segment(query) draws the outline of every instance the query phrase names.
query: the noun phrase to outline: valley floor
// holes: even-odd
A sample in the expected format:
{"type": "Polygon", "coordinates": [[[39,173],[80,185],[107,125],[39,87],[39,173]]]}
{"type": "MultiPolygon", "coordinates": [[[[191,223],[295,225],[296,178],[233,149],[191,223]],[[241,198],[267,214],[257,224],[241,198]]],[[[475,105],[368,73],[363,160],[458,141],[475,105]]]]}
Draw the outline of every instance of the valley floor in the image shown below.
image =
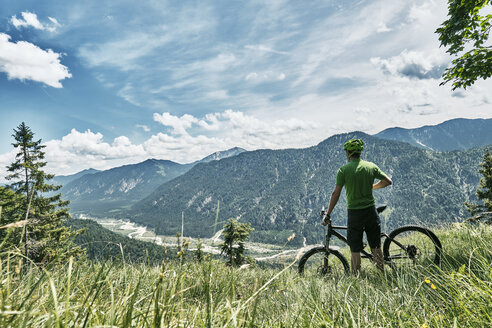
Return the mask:
{"type": "MultiPolygon", "coordinates": [[[[90,217],[84,214],[79,214],[78,218],[83,220],[88,219],[95,221],[105,228],[109,230],[131,238],[153,243],[160,245],[165,245],[168,247],[177,247],[177,240],[176,236],[156,235],[153,230],[141,225],[125,220],[114,218],[100,218],[90,217]]],[[[246,242],[246,251],[248,256],[253,257],[256,261],[265,262],[285,263],[294,259],[298,252],[302,252],[316,245],[306,245],[300,249],[289,249],[288,244],[287,246],[250,242],[246,242]]],[[[186,232],[184,237],[190,244],[189,251],[194,251],[198,243],[202,242],[202,250],[206,253],[218,255],[221,252],[219,244],[223,241],[221,237],[222,230],[218,230],[215,235],[209,238],[199,239],[190,237],[186,237],[186,232]]]]}

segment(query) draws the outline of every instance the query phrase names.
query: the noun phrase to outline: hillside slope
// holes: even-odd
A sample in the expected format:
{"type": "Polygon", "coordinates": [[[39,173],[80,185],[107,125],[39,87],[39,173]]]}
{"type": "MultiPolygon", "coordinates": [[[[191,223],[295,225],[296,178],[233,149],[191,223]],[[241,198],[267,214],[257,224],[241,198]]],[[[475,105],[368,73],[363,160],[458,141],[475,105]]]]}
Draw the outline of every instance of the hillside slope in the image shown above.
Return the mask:
{"type": "MultiPolygon", "coordinates": [[[[238,217],[241,221],[250,222],[256,230],[252,235],[253,239],[268,242],[283,242],[294,231],[297,235],[296,242],[300,244],[305,236],[308,242],[318,242],[324,232],[319,225],[318,213],[322,206],[327,206],[331,192],[335,184],[336,170],[347,161],[342,146],[346,140],[354,137],[363,138],[366,143],[364,158],[377,163],[394,180],[394,186],[375,192],[376,202],[389,204],[383,224],[387,229],[403,224],[421,222],[428,224],[451,221],[465,213],[464,203],[474,191],[479,179],[477,168],[483,154],[483,149],[440,153],[425,150],[400,142],[384,140],[358,132],[334,136],[313,147],[302,149],[272,150],[261,150],[243,153],[237,156],[209,163],[197,165],[185,174],[159,187],[148,197],[133,206],[126,214],[132,220],[155,228],[160,234],[174,234],[181,229],[181,212],[185,213],[185,235],[208,237],[212,235],[218,202],[220,202],[219,228],[227,218],[238,217]]],[[[335,223],[345,223],[345,197],[343,194],[333,216],[335,223]]]]}
{"type": "Polygon", "coordinates": [[[385,139],[406,142],[421,148],[438,151],[464,150],[488,145],[492,144],[492,119],[453,119],[434,126],[426,126],[414,129],[406,129],[397,127],[387,129],[374,136],[385,139]]]}
{"type": "Polygon", "coordinates": [[[86,175],[67,184],[60,191],[63,197],[71,201],[70,207],[72,211],[83,211],[93,214],[98,214],[106,211],[110,211],[133,203],[143,198],[164,182],[168,181],[188,171],[191,166],[164,160],[149,159],[141,163],[118,167],[108,170],[86,175]]]}
{"type": "Polygon", "coordinates": [[[74,180],[78,179],[87,174],[91,174],[96,173],[101,171],[94,169],[90,168],[76,173],[75,174],[63,176],[64,175],[56,176],[50,181],[51,184],[64,186],[74,180]]]}
{"type": "MultiPolygon", "coordinates": [[[[85,249],[88,257],[93,260],[104,260],[108,258],[112,259],[121,258],[123,253],[125,261],[135,263],[148,263],[154,265],[158,265],[164,260],[164,247],[152,243],[129,238],[108,230],[96,222],[91,220],[69,219],[65,224],[75,230],[84,229],[84,231],[74,239],[75,244],[85,249]]],[[[174,252],[170,252],[170,255],[173,256],[174,252]]]]}
{"type": "Polygon", "coordinates": [[[181,164],[166,160],[149,159],[140,163],[122,166],[103,171],[96,172],[91,174],[81,174],[85,171],[79,173],[80,177],[71,181],[65,185],[60,191],[65,198],[71,201],[70,209],[75,212],[82,211],[89,214],[96,215],[109,215],[118,211],[146,197],[159,186],[185,173],[196,164],[208,162],[236,155],[246,150],[237,147],[224,151],[220,151],[212,154],[198,161],[187,164],[181,164]]]}

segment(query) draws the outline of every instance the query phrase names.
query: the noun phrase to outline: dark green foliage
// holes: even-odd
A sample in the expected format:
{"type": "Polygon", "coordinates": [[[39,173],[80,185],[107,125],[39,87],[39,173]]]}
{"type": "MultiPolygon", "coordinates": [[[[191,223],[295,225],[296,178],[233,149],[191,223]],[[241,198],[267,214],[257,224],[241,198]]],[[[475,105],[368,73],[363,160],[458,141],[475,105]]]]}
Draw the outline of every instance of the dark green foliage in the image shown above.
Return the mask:
{"type": "Polygon", "coordinates": [[[0,195],[0,203],[5,205],[7,210],[4,214],[3,222],[15,222],[23,218],[29,220],[21,232],[18,228],[15,232],[10,246],[22,249],[24,255],[36,263],[46,263],[52,260],[62,261],[70,256],[81,254],[81,249],[73,245],[71,238],[77,234],[62,224],[69,217],[67,204],[70,202],[61,200],[61,194],[54,194],[48,197],[44,197],[45,193],[56,191],[61,187],[46,182],[53,178],[53,174],[46,174],[42,169],[46,164],[42,150],[45,146],[41,145],[41,140],[34,140],[34,134],[28,126],[23,122],[14,130],[15,143],[12,144],[18,151],[14,162],[6,168],[10,173],[6,178],[13,181],[8,188],[10,191],[3,189],[0,195]]]}
{"type": "MultiPolygon", "coordinates": [[[[290,245],[301,246],[305,237],[308,244],[321,242],[324,234],[317,215],[322,206],[326,207],[335,183],[336,172],[347,160],[342,146],[346,140],[356,137],[364,139],[366,147],[361,157],[374,162],[395,181],[392,187],[374,192],[377,203],[385,203],[389,205],[381,220],[388,230],[404,224],[418,224],[431,225],[454,221],[467,214],[464,204],[474,192],[480,176],[476,170],[483,149],[476,149],[443,153],[424,150],[405,143],[379,139],[362,133],[352,133],[334,136],[313,147],[302,149],[272,150],[261,150],[243,153],[235,157],[198,165],[185,174],[161,186],[151,195],[134,206],[128,215],[132,220],[155,228],[158,234],[172,235],[181,230],[181,212],[186,216],[184,230],[188,236],[209,237],[213,235],[218,202],[220,201],[220,211],[219,224],[224,225],[223,217],[241,217],[241,222],[249,222],[256,231],[251,236],[252,240],[282,244],[294,232],[296,236],[290,245]]],[[[346,224],[345,194],[344,192],[333,214],[334,225],[346,224]]]]}
{"type": "MultiPolygon", "coordinates": [[[[0,226],[3,227],[23,220],[25,216],[24,207],[24,200],[22,196],[14,192],[13,190],[0,186],[0,226]]],[[[0,243],[1,241],[5,247],[14,246],[21,247],[20,243],[22,234],[22,226],[9,229],[0,229],[0,243]]]]}
{"type": "Polygon", "coordinates": [[[244,244],[248,239],[251,231],[254,230],[249,223],[240,223],[235,219],[231,219],[224,225],[222,234],[224,237],[224,241],[221,245],[221,253],[226,255],[228,265],[235,266],[242,265],[245,259],[243,255],[245,250],[244,244]]]}
{"type": "Polygon", "coordinates": [[[124,261],[132,263],[148,263],[152,265],[159,265],[166,257],[164,247],[152,243],[129,238],[111,231],[103,227],[95,221],[89,220],[69,219],[66,224],[74,230],[83,230],[74,240],[75,243],[86,250],[88,258],[97,261],[103,261],[107,259],[121,259],[124,255],[124,261]]]}
{"type": "Polygon", "coordinates": [[[465,88],[471,85],[479,78],[486,79],[492,75],[492,49],[488,43],[489,35],[491,27],[492,15],[481,15],[480,10],[490,8],[491,0],[448,0],[448,18],[436,31],[439,35],[439,39],[442,46],[446,47],[449,54],[460,57],[453,60],[452,66],[445,71],[443,76],[444,81],[441,85],[451,81],[453,82],[453,91],[457,88],[465,88]],[[471,45],[472,49],[465,52],[465,47],[470,47],[471,45]]]}
{"type": "Polygon", "coordinates": [[[481,204],[472,204],[467,202],[466,205],[467,208],[472,215],[475,215],[482,212],[492,212],[492,156],[488,148],[483,158],[483,160],[480,164],[479,172],[482,176],[480,180],[479,187],[477,188],[476,195],[477,199],[483,203],[481,204]]]}

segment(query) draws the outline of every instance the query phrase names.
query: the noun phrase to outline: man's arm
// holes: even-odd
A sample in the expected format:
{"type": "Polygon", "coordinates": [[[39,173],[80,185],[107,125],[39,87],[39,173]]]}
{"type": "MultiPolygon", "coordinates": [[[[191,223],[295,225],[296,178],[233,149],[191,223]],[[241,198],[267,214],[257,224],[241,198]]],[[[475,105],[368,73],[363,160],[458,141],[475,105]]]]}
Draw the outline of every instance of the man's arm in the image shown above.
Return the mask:
{"type": "Polygon", "coordinates": [[[385,176],[386,177],[375,184],[373,185],[373,189],[381,189],[386,187],[390,185],[392,185],[392,181],[389,177],[385,176]]]}
{"type": "MultiPolygon", "coordinates": [[[[343,187],[338,185],[336,185],[333,191],[331,196],[328,210],[326,214],[326,216],[328,216],[329,217],[334,208],[338,201],[343,187]]],[[[326,226],[328,223],[324,221],[324,219],[323,217],[322,224],[324,226],[326,226]]]]}
{"type": "Polygon", "coordinates": [[[343,187],[338,185],[336,185],[332,193],[330,200],[329,207],[327,213],[328,215],[332,215],[331,214],[338,201],[343,187]]]}

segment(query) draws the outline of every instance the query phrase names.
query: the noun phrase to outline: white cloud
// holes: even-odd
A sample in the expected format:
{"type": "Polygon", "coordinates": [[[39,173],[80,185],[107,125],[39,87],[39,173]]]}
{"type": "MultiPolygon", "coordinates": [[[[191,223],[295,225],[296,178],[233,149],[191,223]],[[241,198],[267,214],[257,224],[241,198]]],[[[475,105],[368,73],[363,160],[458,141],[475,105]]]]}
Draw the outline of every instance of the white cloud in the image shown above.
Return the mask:
{"type": "Polygon", "coordinates": [[[7,73],[9,79],[31,80],[44,83],[55,88],[62,88],[61,80],[72,76],[69,72],[67,67],[60,63],[61,54],[53,52],[51,49],[45,51],[33,44],[26,41],[10,42],[10,36],[0,32],[0,71],[7,73]]]}
{"type": "Polygon", "coordinates": [[[371,63],[380,68],[384,72],[388,74],[406,76],[412,78],[424,79],[431,78],[438,79],[441,77],[444,66],[448,60],[442,53],[437,50],[427,53],[416,51],[409,51],[405,49],[397,56],[391,57],[387,59],[383,59],[379,57],[370,58],[371,63]]]}
{"type": "Polygon", "coordinates": [[[14,26],[19,29],[21,27],[27,27],[31,26],[37,29],[43,30],[45,28],[44,27],[39,21],[36,14],[28,12],[22,12],[21,15],[22,15],[22,19],[18,19],[16,16],[12,16],[11,21],[14,26]]]}
{"type": "Polygon", "coordinates": [[[246,75],[245,79],[246,81],[255,82],[264,82],[281,81],[285,79],[286,75],[283,73],[278,73],[270,71],[265,71],[267,72],[252,72],[247,75],[246,75]]]}
{"type": "Polygon", "coordinates": [[[387,27],[387,25],[385,23],[381,22],[378,26],[376,31],[379,33],[382,33],[392,31],[392,29],[387,27]]]}
{"type": "Polygon", "coordinates": [[[136,106],[141,107],[142,105],[140,102],[136,93],[138,93],[133,86],[129,83],[127,83],[124,87],[120,89],[117,93],[118,96],[124,99],[128,102],[136,106]]]}
{"type": "MultiPolygon", "coordinates": [[[[185,135],[189,135],[187,131],[195,126],[202,128],[206,133],[213,132],[214,137],[225,141],[231,146],[241,146],[247,148],[262,148],[266,147],[275,148],[298,146],[303,144],[307,144],[307,140],[311,138],[309,132],[318,126],[315,123],[294,118],[285,120],[278,119],[272,120],[263,120],[239,111],[234,111],[229,109],[223,112],[211,113],[200,119],[190,115],[185,115],[179,118],[168,113],[161,114],[166,118],[166,125],[174,127],[173,134],[185,135]],[[295,143],[291,142],[295,139],[295,143]]],[[[154,117],[158,116],[162,116],[158,114],[154,114],[154,117]]]]}
{"type": "Polygon", "coordinates": [[[160,35],[133,31],[120,39],[107,42],[103,44],[89,43],[82,46],[79,51],[80,55],[87,61],[89,65],[94,66],[109,65],[117,67],[125,71],[139,68],[138,59],[149,54],[157,48],[171,41],[167,34],[161,35],[164,31],[162,30],[160,35]]]}
{"type": "Polygon", "coordinates": [[[245,48],[251,50],[253,50],[261,52],[265,52],[283,55],[288,55],[288,53],[283,51],[279,51],[271,48],[267,46],[259,44],[260,45],[246,45],[245,48]]]}
{"type": "Polygon", "coordinates": [[[13,149],[12,150],[6,153],[0,154],[0,183],[8,183],[8,182],[5,178],[8,174],[6,167],[11,164],[15,161],[16,151],[17,150],[13,149]]]}
{"type": "Polygon", "coordinates": [[[50,17],[49,17],[48,18],[54,25],[58,27],[62,25],[54,18],[50,17]]]}
{"type": "Polygon", "coordinates": [[[145,152],[142,145],[133,145],[126,136],[122,136],[115,138],[111,144],[104,141],[102,133],[95,133],[89,130],[82,132],[72,129],[70,133],[59,140],[53,140],[47,141],[45,151],[48,164],[48,170],[57,174],[62,174],[73,173],[86,168],[106,169],[115,165],[119,165],[130,162],[134,162],[145,156],[145,152]]]}
{"type": "Polygon", "coordinates": [[[185,114],[180,117],[171,115],[171,114],[166,112],[162,114],[154,113],[153,117],[154,121],[158,122],[165,126],[172,127],[172,134],[177,135],[184,135],[189,134],[185,131],[190,128],[193,123],[198,123],[198,119],[189,114],[185,114]]]}
{"type": "Polygon", "coordinates": [[[433,14],[433,9],[435,9],[436,5],[437,4],[433,1],[427,1],[429,2],[424,2],[419,4],[413,3],[408,16],[408,20],[411,22],[415,22],[419,23],[427,21],[432,18],[433,14]]]}
{"type": "MultiPolygon", "coordinates": [[[[79,55],[86,60],[90,66],[113,66],[123,71],[136,70],[146,66],[146,60],[155,56],[163,56],[168,51],[173,52],[176,46],[181,46],[196,43],[196,36],[207,33],[214,28],[216,23],[214,18],[209,12],[208,6],[205,2],[191,5],[177,6],[180,8],[167,8],[168,3],[151,1],[150,3],[140,3],[140,10],[154,10],[153,15],[161,15],[158,21],[150,22],[147,16],[134,16],[131,22],[125,21],[120,30],[111,34],[112,39],[102,42],[89,42],[82,44],[79,50],[79,55]],[[162,6],[165,8],[153,8],[162,6]]],[[[164,65],[167,59],[174,59],[171,54],[164,56],[164,65]]],[[[152,65],[150,69],[155,73],[156,66],[152,65]]],[[[105,16],[110,20],[115,20],[114,16],[105,16]]],[[[183,52],[179,52],[177,56],[183,56],[183,52]]],[[[190,46],[186,48],[194,48],[190,46]]]]}
{"type": "Polygon", "coordinates": [[[228,98],[228,95],[227,90],[213,90],[215,91],[208,92],[206,93],[206,97],[212,99],[223,100],[228,98]]]}
{"type": "Polygon", "coordinates": [[[291,119],[283,120],[279,119],[269,120],[259,118],[239,111],[225,110],[226,111],[207,114],[201,119],[188,114],[178,117],[168,113],[154,114],[154,118],[167,126],[173,127],[172,135],[161,133],[153,136],[143,144],[146,151],[153,156],[187,162],[199,159],[218,150],[230,148],[237,146],[247,149],[270,148],[277,149],[281,148],[307,146],[313,144],[311,131],[319,126],[315,123],[298,119],[291,119]]]}
{"type": "Polygon", "coordinates": [[[49,17],[48,18],[51,24],[42,24],[38,19],[36,13],[26,12],[21,13],[22,18],[17,18],[16,15],[11,17],[11,22],[17,29],[31,27],[41,30],[46,30],[50,32],[55,32],[57,28],[61,26],[55,18],[49,17]]]}
{"type": "Polygon", "coordinates": [[[137,128],[141,128],[146,132],[150,132],[150,128],[146,125],[137,124],[136,126],[137,128]]]}

